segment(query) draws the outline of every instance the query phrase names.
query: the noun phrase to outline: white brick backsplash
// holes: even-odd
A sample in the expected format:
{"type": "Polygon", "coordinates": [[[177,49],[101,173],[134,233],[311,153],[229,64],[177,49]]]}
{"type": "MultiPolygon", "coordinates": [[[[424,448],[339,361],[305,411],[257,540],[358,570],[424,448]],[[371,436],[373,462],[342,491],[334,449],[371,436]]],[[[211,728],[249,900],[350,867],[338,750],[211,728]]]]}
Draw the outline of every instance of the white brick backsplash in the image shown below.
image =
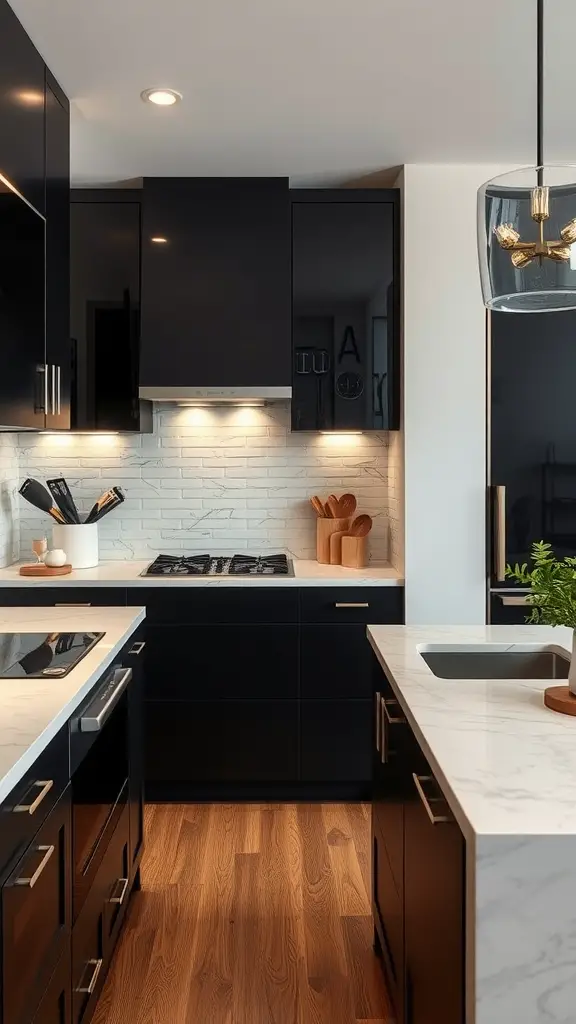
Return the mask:
{"type": "MultiPolygon", "coordinates": [[[[286,550],[301,558],[315,557],[316,518],[308,500],[311,494],[351,491],[359,497],[359,512],[368,511],[375,519],[370,545],[372,560],[391,558],[397,565],[402,561],[401,495],[402,491],[402,442],[400,434],[375,433],[338,438],[311,433],[290,433],[290,403],[277,403],[264,410],[213,409],[185,409],[166,404],[155,406],[153,435],[79,435],[0,435],[0,559],[7,565],[18,553],[18,504],[15,500],[19,478],[65,475],[80,508],[87,512],[101,492],[116,483],[124,488],[128,501],[99,525],[102,558],[154,557],[158,552],[243,551],[286,550]]],[[[31,538],[50,530],[50,520],[20,500],[20,535],[23,555],[29,555],[31,538]]]]}

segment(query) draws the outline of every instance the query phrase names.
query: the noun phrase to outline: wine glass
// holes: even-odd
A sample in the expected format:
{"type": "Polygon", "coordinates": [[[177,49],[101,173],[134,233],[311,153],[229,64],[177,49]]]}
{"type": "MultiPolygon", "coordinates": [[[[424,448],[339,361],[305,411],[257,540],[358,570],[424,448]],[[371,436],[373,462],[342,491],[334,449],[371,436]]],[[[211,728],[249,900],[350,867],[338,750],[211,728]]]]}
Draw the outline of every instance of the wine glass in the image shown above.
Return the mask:
{"type": "Polygon", "coordinates": [[[41,564],[43,561],[48,549],[48,545],[46,537],[38,539],[34,539],[32,542],[32,550],[35,554],[37,558],[37,563],[41,564]]]}

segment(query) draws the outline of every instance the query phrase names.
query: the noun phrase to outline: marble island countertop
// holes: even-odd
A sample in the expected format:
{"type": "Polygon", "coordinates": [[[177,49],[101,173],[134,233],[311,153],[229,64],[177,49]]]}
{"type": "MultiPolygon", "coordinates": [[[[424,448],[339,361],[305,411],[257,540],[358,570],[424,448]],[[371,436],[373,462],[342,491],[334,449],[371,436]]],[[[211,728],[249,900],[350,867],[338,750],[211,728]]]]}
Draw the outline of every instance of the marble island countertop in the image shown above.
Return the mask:
{"type": "Polygon", "coordinates": [[[553,645],[570,654],[572,634],[568,628],[536,626],[431,627],[370,626],[368,637],[466,838],[482,836],[576,836],[576,718],[552,712],[543,705],[543,692],[551,680],[501,680],[444,679],[436,677],[417,651],[420,644],[518,644],[553,645]]]}
{"type": "Polygon", "coordinates": [[[0,802],[6,798],[103,674],[146,615],[143,608],[108,607],[96,608],[0,608],[0,633],[23,632],[105,632],[104,636],[66,676],[60,679],[24,678],[0,679],[0,802]]]}
{"type": "Polygon", "coordinates": [[[293,559],[294,576],[231,577],[227,576],[168,577],[141,577],[142,573],[150,563],[151,559],[125,561],[103,561],[94,569],[74,570],[66,576],[39,578],[23,577],[19,575],[19,563],[0,570],[0,587],[32,587],[115,586],[119,587],[138,586],[248,587],[325,586],[401,586],[405,583],[402,575],[388,563],[374,563],[363,569],[351,569],[340,566],[324,565],[312,560],[293,559]]]}

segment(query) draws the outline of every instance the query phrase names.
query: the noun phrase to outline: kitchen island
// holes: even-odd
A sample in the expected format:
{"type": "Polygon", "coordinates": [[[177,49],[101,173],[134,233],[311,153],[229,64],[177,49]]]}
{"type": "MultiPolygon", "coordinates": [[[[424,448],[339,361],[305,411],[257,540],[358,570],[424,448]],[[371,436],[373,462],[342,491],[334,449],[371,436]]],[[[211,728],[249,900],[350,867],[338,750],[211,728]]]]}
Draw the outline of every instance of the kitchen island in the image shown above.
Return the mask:
{"type": "MultiPolygon", "coordinates": [[[[367,632],[382,673],[376,688],[389,693],[384,714],[389,742],[394,746],[394,729],[406,729],[416,750],[414,766],[407,763],[404,782],[395,788],[396,811],[402,806],[404,829],[406,972],[412,1005],[417,1004],[418,962],[423,962],[418,945],[418,925],[422,926],[429,960],[436,955],[437,944],[449,945],[447,934],[451,920],[458,922],[458,889],[442,871],[442,864],[451,862],[452,878],[458,874],[457,834],[462,836],[462,985],[466,1024],[566,1024],[576,1018],[576,719],[556,714],[543,707],[543,692],[551,679],[497,679],[438,678],[421,656],[429,646],[490,645],[549,647],[570,656],[570,629],[521,626],[469,627],[428,627],[372,626],[367,632]],[[418,854],[420,877],[415,875],[410,842],[426,834],[438,848],[442,835],[451,837],[435,866],[437,877],[427,874],[428,848],[422,840],[418,854]],[[436,918],[409,921],[412,893],[419,884],[430,897],[428,911],[438,896],[436,918]],[[430,818],[430,832],[413,829],[414,814],[430,818]],[[412,940],[415,965],[410,963],[412,940]]],[[[442,964],[449,990],[455,980],[449,974],[460,970],[458,954],[442,964]]],[[[459,1020],[456,995],[453,1014],[425,1019],[459,1020]]],[[[422,979],[429,1000],[434,986],[429,976],[422,979]]],[[[391,761],[393,782],[403,774],[391,761]]]]}

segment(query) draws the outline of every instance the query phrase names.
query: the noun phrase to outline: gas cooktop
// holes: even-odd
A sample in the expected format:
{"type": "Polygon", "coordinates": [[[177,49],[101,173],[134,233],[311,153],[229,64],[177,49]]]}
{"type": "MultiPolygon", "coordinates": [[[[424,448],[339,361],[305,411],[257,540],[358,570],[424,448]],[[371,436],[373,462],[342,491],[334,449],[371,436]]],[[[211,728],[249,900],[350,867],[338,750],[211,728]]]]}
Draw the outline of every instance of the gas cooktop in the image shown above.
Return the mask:
{"type": "Polygon", "coordinates": [[[56,632],[52,633],[0,633],[0,678],[50,678],[59,679],[66,675],[105,634],[101,633],[71,633],[56,632]]]}
{"type": "Polygon", "coordinates": [[[186,556],[160,555],[143,571],[142,576],[289,576],[294,576],[293,567],[285,554],[278,554],[255,556],[240,554],[229,556],[215,556],[208,554],[186,556]]]}

